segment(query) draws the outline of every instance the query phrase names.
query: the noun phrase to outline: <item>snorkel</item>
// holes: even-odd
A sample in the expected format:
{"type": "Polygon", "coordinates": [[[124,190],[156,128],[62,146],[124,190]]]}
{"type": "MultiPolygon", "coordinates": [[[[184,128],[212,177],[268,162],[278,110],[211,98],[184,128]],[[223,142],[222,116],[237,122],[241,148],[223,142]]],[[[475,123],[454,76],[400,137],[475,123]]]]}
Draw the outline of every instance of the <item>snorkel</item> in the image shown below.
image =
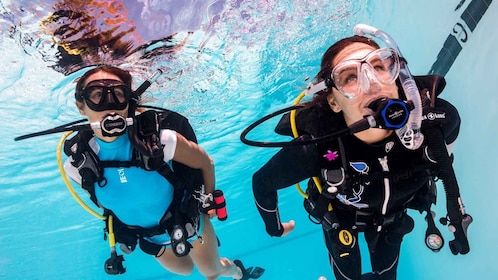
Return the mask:
{"type": "Polygon", "coordinates": [[[160,69],[158,69],[147,79],[134,91],[132,99],[130,101],[128,117],[133,117],[138,106],[140,99],[141,95],[163,74],[163,71],[160,69]]]}
{"type": "Polygon", "coordinates": [[[399,49],[395,41],[386,33],[381,30],[365,24],[357,24],[353,30],[354,33],[361,36],[369,35],[380,39],[388,46],[394,49],[398,54],[400,58],[400,70],[399,77],[403,89],[407,99],[413,102],[414,108],[410,114],[407,124],[401,128],[396,130],[396,132],[401,142],[409,149],[414,150],[420,147],[424,138],[420,130],[422,118],[422,105],[418,89],[414,79],[409,70],[408,66],[399,49]]]}

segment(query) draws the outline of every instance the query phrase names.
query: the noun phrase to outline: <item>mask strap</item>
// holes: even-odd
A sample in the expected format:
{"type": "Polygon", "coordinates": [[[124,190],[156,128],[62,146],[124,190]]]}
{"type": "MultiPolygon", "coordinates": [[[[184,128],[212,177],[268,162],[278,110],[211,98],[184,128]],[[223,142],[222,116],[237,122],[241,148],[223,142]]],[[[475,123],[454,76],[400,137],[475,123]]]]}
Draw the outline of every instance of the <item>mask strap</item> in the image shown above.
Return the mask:
{"type": "Polygon", "coordinates": [[[326,85],[325,81],[321,81],[323,82],[315,83],[317,84],[310,83],[305,91],[305,95],[309,95],[308,96],[315,94],[328,88],[326,85]]]}

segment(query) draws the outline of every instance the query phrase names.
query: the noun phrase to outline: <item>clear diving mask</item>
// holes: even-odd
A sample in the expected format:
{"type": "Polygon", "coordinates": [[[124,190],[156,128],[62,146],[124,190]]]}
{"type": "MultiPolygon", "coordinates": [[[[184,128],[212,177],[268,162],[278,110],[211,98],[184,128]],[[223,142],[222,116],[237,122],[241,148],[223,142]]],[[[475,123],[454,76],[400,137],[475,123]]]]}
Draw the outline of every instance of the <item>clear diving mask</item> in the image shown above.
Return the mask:
{"type": "Polygon", "coordinates": [[[81,97],[84,98],[87,104],[90,109],[99,112],[109,110],[124,110],[132,97],[132,90],[122,82],[118,80],[106,79],[101,79],[92,81],[86,85],[86,86],[81,92],[81,97]]]}
{"type": "Polygon", "coordinates": [[[359,94],[368,90],[371,86],[372,82],[385,85],[393,84],[399,75],[400,67],[399,58],[395,50],[391,48],[382,48],[370,52],[361,58],[353,58],[347,59],[341,62],[334,67],[331,72],[330,77],[317,84],[309,86],[307,94],[313,94],[327,88],[334,87],[346,97],[352,99],[359,94]]]}

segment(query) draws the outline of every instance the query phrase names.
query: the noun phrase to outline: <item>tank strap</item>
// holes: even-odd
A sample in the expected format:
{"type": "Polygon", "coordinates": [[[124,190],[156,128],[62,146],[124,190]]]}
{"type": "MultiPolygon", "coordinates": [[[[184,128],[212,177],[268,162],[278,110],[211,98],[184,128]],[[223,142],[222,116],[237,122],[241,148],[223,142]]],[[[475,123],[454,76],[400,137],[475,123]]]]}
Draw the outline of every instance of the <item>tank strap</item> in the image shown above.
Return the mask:
{"type": "MultiPolygon", "coordinates": [[[[120,220],[112,211],[108,209],[104,209],[104,215],[107,217],[113,215],[113,230],[115,238],[117,243],[123,244],[127,247],[130,252],[134,250],[139,240],[141,241],[146,237],[151,237],[155,235],[163,234],[167,232],[172,229],[175,223],[173,218],[174,216],[170,210],[171,206],[170,206],[161,219],[160,223],[156,226],[151,228],[146,228],[135,226],[131,226],[127,225],[120,220]]],[[[108,233],[109,231],[109,225],[106,221],[105,231],[108,233]]],[[[146,253],[151,254],[156,254],[148,251],[149,250],[145,250],[146,253]]],[[[156,246],[161,247],[160,244],[156,246]]]]}
{"type": "Polygon", "coordinates": [[[170,206],[161,219],[158,225],[150,228],[146,228],[134,226],[127,226],[128,230],[129,230],[139,238],[148,237],[150,237],[163,234],[167,232],[174,226],[175,222],[174,215],[172,211],[171,210],[172,207],[170,206]]]}
{"type": "Polygon", "coordinates": [[[100,161],[100,166],[103,168],[123,168],[136,167],[140,167],[140,162],[139,164],[138,160],[133,160],[129,161],[100,161]]]}

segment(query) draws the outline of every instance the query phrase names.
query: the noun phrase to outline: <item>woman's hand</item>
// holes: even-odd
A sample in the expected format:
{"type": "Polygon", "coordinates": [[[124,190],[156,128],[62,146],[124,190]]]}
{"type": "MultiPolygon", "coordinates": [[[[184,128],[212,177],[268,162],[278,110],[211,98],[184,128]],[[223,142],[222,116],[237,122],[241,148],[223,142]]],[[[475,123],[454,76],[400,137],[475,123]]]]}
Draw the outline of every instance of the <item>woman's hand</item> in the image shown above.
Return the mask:
{"type": "Polygon", "coordinates": [[[290,222],[282,223],[282,224],[284,231],[281,236],[283,237],[290,233],[290,232],[294,230],[295,226],[295,221],[293,220],[288,221],[290,222]]]}
{"type": "Polygon", "coordinates": [[[216,210],[214,209],[212,209],[208,211],[207,214],[209,218],[209,219],[213,219],[213,218],[217,217],[216,212],[216,210]]]}

